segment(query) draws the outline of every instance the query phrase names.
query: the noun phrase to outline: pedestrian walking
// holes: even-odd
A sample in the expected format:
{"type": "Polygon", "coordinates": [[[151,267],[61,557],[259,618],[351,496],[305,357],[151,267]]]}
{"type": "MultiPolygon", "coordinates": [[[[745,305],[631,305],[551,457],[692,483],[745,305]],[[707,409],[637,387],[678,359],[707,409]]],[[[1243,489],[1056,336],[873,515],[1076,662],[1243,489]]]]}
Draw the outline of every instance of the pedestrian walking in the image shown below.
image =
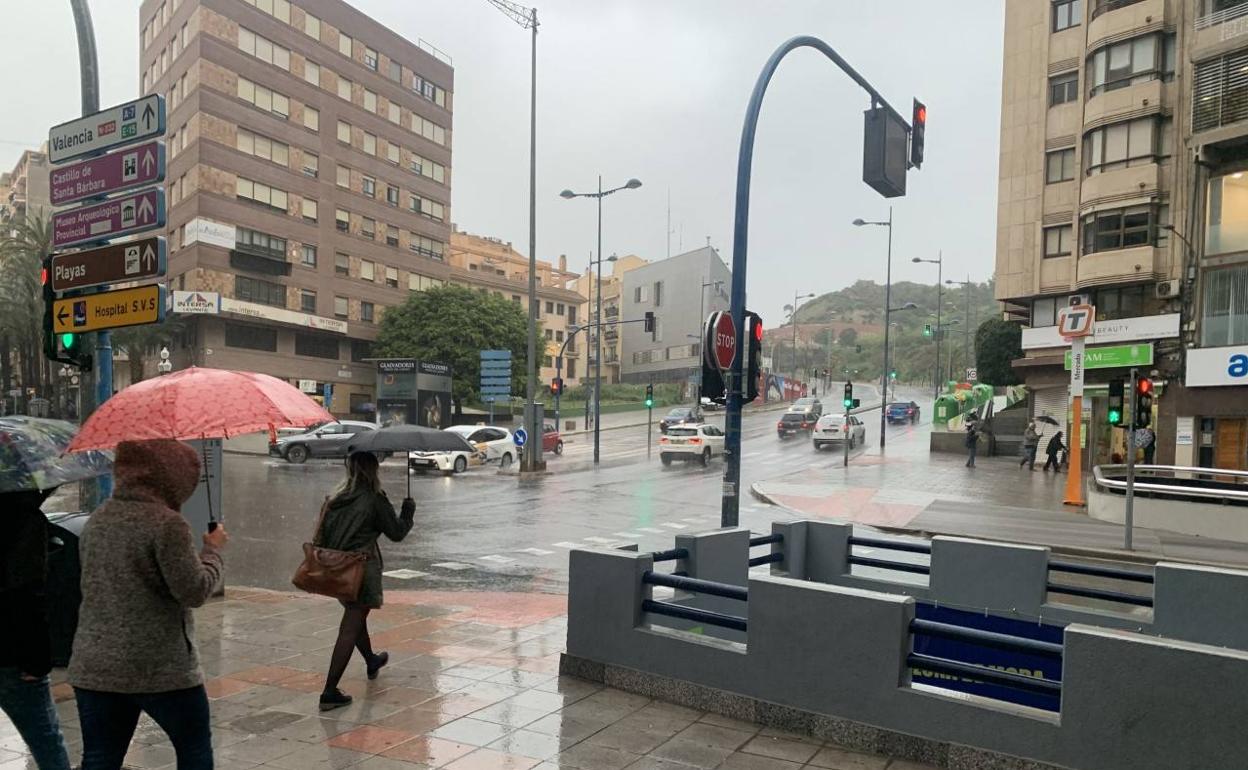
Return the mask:
{"type": "Polygon", "coordinates": [[[1056,472],[1060,472],[1061,468],[1061,456],[1065,449],[1063,442],[1063,433],[1059,430],[1049,441],[1046,446],[1047,461],[1042,469],[1047,472],[1051,466],[1056,472]]]}
{"type": "Polygon", "coordinates": [[[92,514],[80,539],[82,601],[68,677],[75,690],[84,746],[82,770],[120,770],[141,712],[147,714],[166,732],[176,753],[178,770],[211,770],[213,763],[208,703],[196,648],[192,608],[202,606],[219,584],[222,568],[221,552],[229,538],[221,525],[202,535],[203,548],[197,552],[190,527],[179,510],[195,489],[200,476],[199,456],[192,448],[171,439],[120,442],[115,458],[116,493],[92,514]]]}
{"type": "Polygon", "coordinates": [[[51,669],[51,655],[46,601],[47,541],[47,522],[40,506],[49,493],[41,490],[0,493],[4,535],[0,542],[0,625],[5,630],[0,636],[0,709],[12,723],[30,750],[39,770],[69,770],[70,764],[56,709],[51,696],[48,675],[51,669]]]}
{"type": "Polygon", "coordinates": [[[346,459],[347,477],[326,502],[314,543],[318,547],[342,551],[367,553],[362,584],[356,601],[343,601],[344,609],[323,692],[320,697],[320,709],[324,711],[348,705],[353,699],[337,688],[354,651],[358,650],[365,663],[368,679],[375,679],[389,660],[388,652],[373,652],[366,621],[371,610],[380,608],[383,602],[382,579],[382,562],[378,540],[383,535],[396,542],[401,541],[413,527],[415,504],[411,498],[404,498],[399,516],[381,488],[378,459],[372,452],[354,452],[346,459]]]}
{"type": "Polygon", "coordinates": [[[1031,470],[1035,470],[1034,465],[1039,443],[1040,437],[1034,421],[1028,423],[1023,436],[1023,456],[1018,466],[1029,465],[1031,470]]]}
{"type": "Polygon", "coordinates": [[[979,438],[979,425],[973,414],[969,414],[966,421],[966,435],[965,444],[967,448],[968,455],[966,463],[966,467],[973,468],[977,466],[975,465],[979,438]]]}

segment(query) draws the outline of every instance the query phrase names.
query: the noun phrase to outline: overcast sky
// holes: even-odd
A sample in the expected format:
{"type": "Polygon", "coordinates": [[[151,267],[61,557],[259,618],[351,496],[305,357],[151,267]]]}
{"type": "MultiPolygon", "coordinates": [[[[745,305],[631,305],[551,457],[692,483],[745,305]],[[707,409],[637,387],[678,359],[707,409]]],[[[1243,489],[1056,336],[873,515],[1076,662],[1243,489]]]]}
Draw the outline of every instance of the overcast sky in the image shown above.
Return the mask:
{"type": "MultiPolygon", "coordinates": [[[[538,51],[538,254],[545,260],[567,253],[570,270],[583,270],[596,243],[593,201],[560,199],[562,188],[590,191],[601,172],[606,187],[637,176],[645,185],[605,200],[603,251],[657,259],[686,250],[711,242],[730,266],[736,159],[745,107],[758,72],[773,49],[792,35],[809,34],[825,39],[907,117],[916,95],[930,108],[924,169],[909,173],[907,197],[894,199],[894,280],[935,281],[935,266],[910,264],[913,256],[933,258],[943,249],[946,276],[987,279],[994,263],[1003,11],[1001,0],[540,0],[538,51]],[[666,228],[669,189],[672,230],[666,228]]],[[[890,203],[861,182],[862,111],[870,105],[864,93],[821,54],[806,49],[787,56],[767,93],[755,149],[748,277],[749,304],[773,327],[795,291],[823,293],[862,279],[885,280],[886,229],[851,227],[853,218],[886,219],[890,203]]],[[[352,0],[355,6],[411,39],[424,38],[453,57],[455,69],[452,216],[461,229],[506,239],[528,252],[529,35],[483,0],[352,0]]],[[[4,2],[4,31],[0,33],[0,70],[9,73],[7,107],[0,111],[0,168],[10,169],[23,148],[38,146],[51,124],[78,116],[78,66],[69,1],[4,2]]],[[[135,97],[138,89],[138,0],[93,0],[104,106],[135,97]]]]}

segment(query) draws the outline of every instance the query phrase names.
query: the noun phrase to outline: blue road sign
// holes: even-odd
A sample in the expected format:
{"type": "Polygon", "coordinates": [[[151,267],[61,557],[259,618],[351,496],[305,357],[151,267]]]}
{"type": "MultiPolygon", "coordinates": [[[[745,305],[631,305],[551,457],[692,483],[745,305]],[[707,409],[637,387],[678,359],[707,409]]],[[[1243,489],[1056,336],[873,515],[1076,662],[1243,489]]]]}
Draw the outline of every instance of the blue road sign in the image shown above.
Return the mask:
{"type": "Polygon", "coordinates": [[[480,379],[480,383],[483,387],[494,386],[505,386],[510,387],[511,379],[509,375],[499,377],[483,375],[480,379]]]}
{"type": "Polygon", "coordinates": [[[488,386],[480,388],[481,395],[505,396],[509,397],[511,394],[510,386],[488,386]]]}
{"type": "Polygon", "coordinates": [[[480,351],[480,360],[511,360],[511,351],[507,350],[484,350],[480,351]]]}
{"type": "Polygon", "coordinates": [[[513,434],[513,441],[517,447],[524,447],[527,441],[527,433],[524,428],[518,428],[513,434]]]}

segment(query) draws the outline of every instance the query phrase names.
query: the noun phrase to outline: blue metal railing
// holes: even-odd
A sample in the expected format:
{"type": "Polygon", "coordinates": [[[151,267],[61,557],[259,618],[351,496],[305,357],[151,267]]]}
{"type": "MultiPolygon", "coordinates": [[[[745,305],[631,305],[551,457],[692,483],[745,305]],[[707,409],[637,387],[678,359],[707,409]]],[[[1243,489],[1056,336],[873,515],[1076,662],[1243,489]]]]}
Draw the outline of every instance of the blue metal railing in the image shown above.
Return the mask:
{"type": "MultiPolygon", "coordinates": [[[[723,627],[743,632],[747,630],[747,619],[743,617],[666,602],[647,599],[642,602],[641,608],[643,612],[671,617],[723,627]]],[[[743,587],[683,576],[670,575],[648,571],[642,574],[643,584],[668,587],[681,590],[748,602],[748,590],[743,587]]]]}

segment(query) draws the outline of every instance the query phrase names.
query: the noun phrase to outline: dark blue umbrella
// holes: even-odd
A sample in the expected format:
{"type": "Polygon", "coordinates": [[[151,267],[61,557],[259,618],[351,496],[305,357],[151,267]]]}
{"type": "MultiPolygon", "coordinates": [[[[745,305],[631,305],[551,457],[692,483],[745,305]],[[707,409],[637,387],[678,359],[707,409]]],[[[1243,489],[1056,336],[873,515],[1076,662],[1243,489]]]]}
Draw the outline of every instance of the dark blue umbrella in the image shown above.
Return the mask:
{"type": "Polygon", "coordinates": [[[108,474],[112,469],[112,456],[110,452],[90,451],[64,455],[66,448],[78,430],[78,425],[65,421],[20,416],[0,417],[0,493],[38,490],[47,491],[64,484],[108,474]]]}

